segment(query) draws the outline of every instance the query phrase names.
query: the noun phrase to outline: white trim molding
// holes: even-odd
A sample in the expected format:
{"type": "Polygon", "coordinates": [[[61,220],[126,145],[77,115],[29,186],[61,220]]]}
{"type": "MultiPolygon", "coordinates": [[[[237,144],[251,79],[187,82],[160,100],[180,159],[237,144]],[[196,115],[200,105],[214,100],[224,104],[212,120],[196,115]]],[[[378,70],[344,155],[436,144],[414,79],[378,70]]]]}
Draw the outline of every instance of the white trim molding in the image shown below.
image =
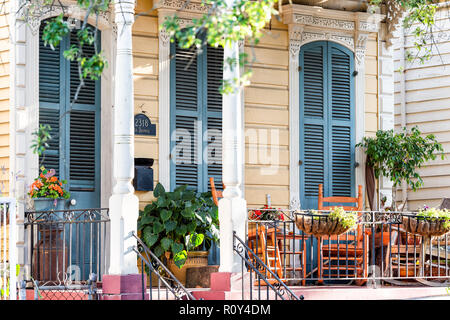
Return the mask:
{"type": "MultiPolygon", "coordinates": [[[[299,110],[299,53],[302,45],[315,41],[332,41],[340,44],[354,52],[355,56],[355,68],[357,72],[355,80],[355,106],[356,142],[360,142],[364,135],[365,107],[365,57],[366,45],[369,34],[379,32],[385,15],[357,12],[348,12],[294,4],[283,6],[282,22],[288,24],[289,36],[289,119],[290,158],[289,162],[290,182],[290,208],[295,209],[301,207],[300,198],[300,179],[299,162],[300,156],[299,135],[300,131],[299,124],[300,115],[299,110]]],[[[359,165],[356,169],[356,185],[364,185],[364,155],[362,150],[356,150],[355,160],[359,165]]]]}

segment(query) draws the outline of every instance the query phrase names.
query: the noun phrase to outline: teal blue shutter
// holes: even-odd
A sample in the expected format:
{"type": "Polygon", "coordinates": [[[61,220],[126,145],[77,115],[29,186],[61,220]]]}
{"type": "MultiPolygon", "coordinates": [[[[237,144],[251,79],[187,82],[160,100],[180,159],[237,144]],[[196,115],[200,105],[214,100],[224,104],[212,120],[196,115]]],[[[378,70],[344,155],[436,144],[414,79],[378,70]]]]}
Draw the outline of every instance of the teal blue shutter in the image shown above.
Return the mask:
{"type": "Polygon", "coordinates": [[[171,70],[172,92],[171,99],[172,103],[171,114],[171,134],[172,150],[171,179],[174,187],[186,185],[193,189],[198,190],[200,186],[199,158],[198,154],[199,150],[199,140],[198,138],[200,114],[199,113],[199,69],[198,58],[194,47],[187,49],[181,49],[176,42],[172,46],[175,56],[172,62],[171,70]]]}
{"type": "MultiPolygon", "coordinates": [[[[81,89],[75,101],[74,100],[80,82],[77,61],[71,61],[69,67],[70,87],[69,85],[70,94],[67,102],[69,106],[73,101],[70,112],[70,119],[69,123],[70,133],[69,163],[70,191],[95,191],[99,186],[99,145],[100,127],[97,122],[99,117],[98,110],[99,102],[99,81],[90,80],[89,78],[84,80],[84,85],[81,89]]],[[[83,54],[88,58],[95,54],[95,46],[86,44],[83,48],[83,54]]],[[[70,36],[70,45],[78,43],[75,29],[70,36]]]]}
{"type": "Polygon", "coordinates": [[[206,73],[207,81],[206,80],[207,88],[207,128],[208,132],[206,152],[207,150],[207,156],[205,157],[208,161],[206,174],[203,179],[208,191],[210,191],[209,178],[213,176],[215,183],[217,189],[222,189],[222,95],[219,91],[223,77],[223,47],[214,48],[212,47],[207,47],[207,75],[206,73]]]}
{"type": "Polygon", "coordinates": [[[39,33],[39,119],[39,123],[43,125],[50,125],[51,129],[50,133],[52,138],[49,143],[49,147],[45,150],[44,154],[39,157],[39,163],[49,169],[54,168],[58,177],[60,174],[60,154],[59,150],[60,144],[60,126],[59,121],[61,104],[64,99],[64,90],[59,89],[64,85],[64,79],[61,75],[63,69],[60,58],[61,54],[61,45],[54,50],[49,47],[44,45],[42,38],[43,24],[39,33]]]}
{"type": "Polygon", "coordinates": [[[354,105],[353,52],[339,45],[330,42],[318,41],[303,46],[300,53],[300,145],[300,159],[302,163],[300,170],[301,202],[302,208],[317,208],[318,184],[324,184],[324,196],[352,196],[354,192],[354,132],[353,128],[354,116],[354,105]]]}
{"type": "Polygon", "coordinates": [[[331,177],[330,195],[335,196],[354,196],[354,144],[353,115],[354,111],[353,102],[353,94],[354,80],[353,73],[354,69],[352,52],[336,44],[329,43],[330,79],[330,87],[331,93],[330,97],[331,115],[331,137],[332,153],[330,161],[331,177]]]}
{"type": "Polygon", "coordinates": [[[325,42],[319,42],[303,46],[300,56],[301,73],[300,74],[301,83],[300,106],[300,121],[301,125],[300,136],[301,143],[300,158],[302,162],[301,171],[301,176],[302,196],[301,203],[303,208],[311,208],[317,205],[317,199],[318,185],[324,183],[326,175],[328,150],[325,148],[327,140],[326,129],[327,114],[326,116],[327,87],[326,66],[327,47],[325,42]]]}
{"type": "Polygon", "coordinates": [[[189,188],[202,192],[210,190],[209,177],[214,177],[217,186],[221,187],[222,181],[221,177],[222,169],[222,140],[221,136],[222,126],[222,97],[219,91],[223,75],[223,49],[207,47],[203,49],[202,53],[198,54],[194,48],[186,49],[179,48],[176,42],[172,46],[173,58],[171,64],[171,154],[172,161],[171,166],[171,174],[172,188],[182,185],[188,185],[189,188]]]}

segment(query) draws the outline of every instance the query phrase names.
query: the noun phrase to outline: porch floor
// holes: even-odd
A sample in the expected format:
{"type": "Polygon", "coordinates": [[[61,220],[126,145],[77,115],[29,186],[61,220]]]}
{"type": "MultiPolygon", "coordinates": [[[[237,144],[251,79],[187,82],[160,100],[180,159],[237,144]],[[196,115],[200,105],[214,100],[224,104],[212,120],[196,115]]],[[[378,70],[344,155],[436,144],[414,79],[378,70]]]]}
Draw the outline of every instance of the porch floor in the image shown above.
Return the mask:
{"type": "MultiPolygon", "coordinates": [[[[394,300],[417,299],[443,299],[450,300],[450,295],[445,287],[408,286],[379,286],[375,288],[368,286],[337,286],[324,285],[322,286],[288,286],[297,296],[303,295],[305,300],[394,300]]],[[[222,299],[208,289],[196,289],[189,289],[197,299],[203,298],[209,300],[222,299]]],[[[228,294],[227,299],[241,299],[242,296],[240,292],[228,294]]],[[[266,295],[266,290],[261,290],[260,300],[267,300],[266,295]]],[[[252,300],[258,300],[258,291],[254,290],[252,300]]],[[[269,292],[270,300],[276,298],[269,292]]]]}

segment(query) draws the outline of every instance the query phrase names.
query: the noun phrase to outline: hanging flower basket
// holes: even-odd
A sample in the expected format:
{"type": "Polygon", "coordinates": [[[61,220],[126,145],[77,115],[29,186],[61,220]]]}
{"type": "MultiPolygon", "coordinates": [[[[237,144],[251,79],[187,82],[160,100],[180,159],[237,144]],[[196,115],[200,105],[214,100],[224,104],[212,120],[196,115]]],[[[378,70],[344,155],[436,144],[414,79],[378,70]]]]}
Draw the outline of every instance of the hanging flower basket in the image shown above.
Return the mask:
{"type": "Polygon", "coordinates": [[[296,214],[295,222],[298,229],[308,234],[311,234],[317,237],[328,235],[339,235],[345,233],[351,229],[356,225],[357,218],[355,213],[346,212],[341,208],[337,208],[329,214],[296,214]]]}
{"type": "Polygon", "coordinates": [[[413,215],[402,215],[402,225],[404,229],[408,232],[412,234],[420,235],[426,237],[438,237],[444,235],[450,231],[450,223],[448,219],[444,218],[436,218],[428,217],[413,215]]]}

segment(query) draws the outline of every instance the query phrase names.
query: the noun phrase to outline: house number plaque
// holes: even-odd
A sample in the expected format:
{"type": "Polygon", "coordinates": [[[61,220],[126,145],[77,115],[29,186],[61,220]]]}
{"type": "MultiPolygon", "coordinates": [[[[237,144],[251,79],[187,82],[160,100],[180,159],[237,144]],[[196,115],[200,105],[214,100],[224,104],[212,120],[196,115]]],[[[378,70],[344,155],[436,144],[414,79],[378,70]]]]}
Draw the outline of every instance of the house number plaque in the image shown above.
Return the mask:
{"type": "Polygon", "coordinates": [[[155,136],[156,134],[156,125],[151,123],[150,119],[144,114],[143,113],[135,115],[134,120],[135,131],[135,135],[142,135],[155,136]]]}

